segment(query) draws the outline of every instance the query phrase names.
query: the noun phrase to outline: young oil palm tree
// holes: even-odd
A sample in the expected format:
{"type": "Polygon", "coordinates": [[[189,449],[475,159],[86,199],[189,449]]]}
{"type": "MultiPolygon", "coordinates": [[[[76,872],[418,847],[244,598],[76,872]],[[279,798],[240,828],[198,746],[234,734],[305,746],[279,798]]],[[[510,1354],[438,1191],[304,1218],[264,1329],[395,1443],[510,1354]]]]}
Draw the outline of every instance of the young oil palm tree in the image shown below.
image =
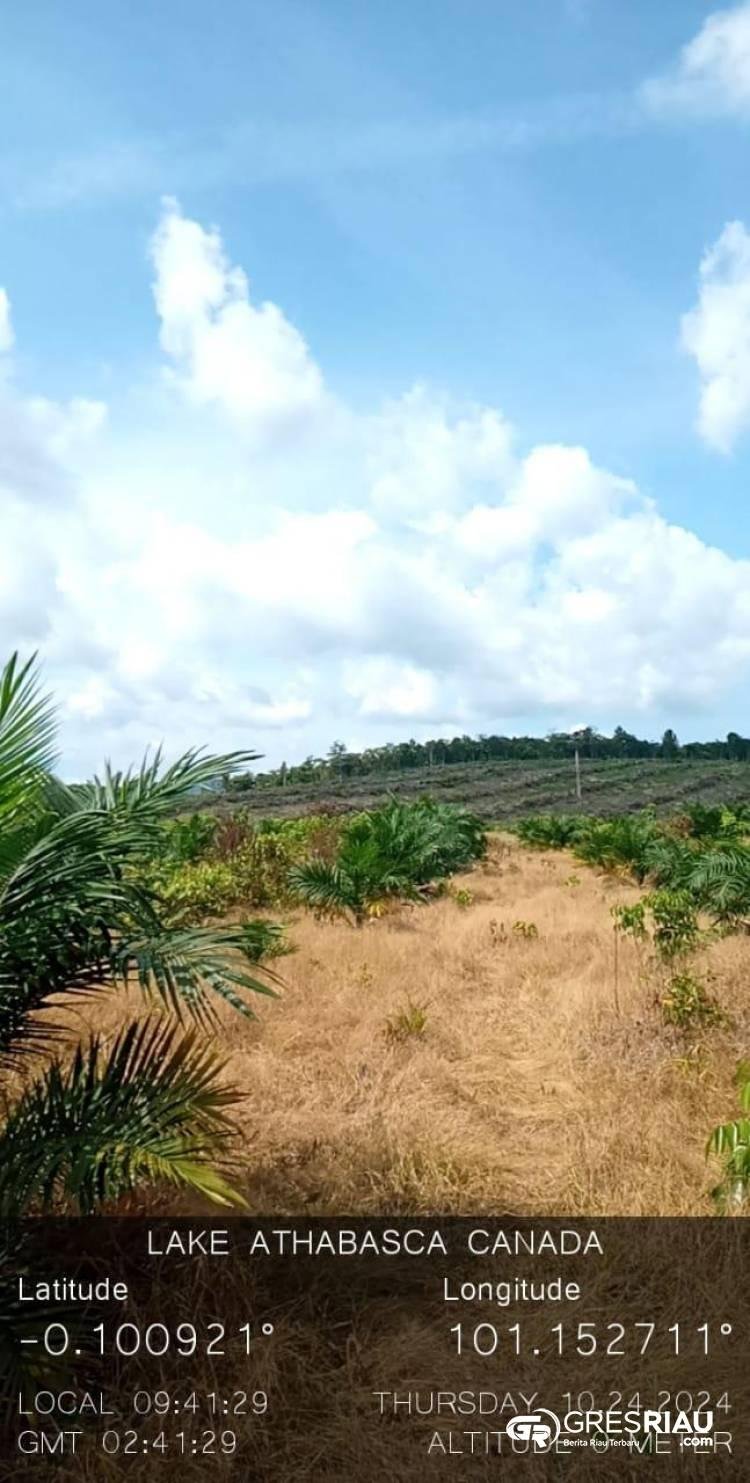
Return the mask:
{"type": "Polygon", "coordinates": [[[423,900],[427,885],[467,866],[486,851],[486,832],[481,822],[465,809],[434,803],[430,798],[407,804],[393,799],[378,808],[358,815],[345,827],[337,858],[332,862],[314,858],[292,868],[288,881],[297,898],[323,914],[348,917],[359,927],[377,902],[396,897],[414,901],[423,900]]]}
{"type": "Polygon", "coordinates": [[[144,1182],[170,1181],[223,1203],[242,1203],[214,1166],[231,1134],[226,1109],[238,1098],[222,1084],[222,1060],[197,1037],[215,1018],[217,997],[250,1016],[247,994],[273,994],[274,974],[257,963],[264,935],[243,927],[176,927],[156,893],[144,885],[139,868],[154,849],[164,817],[255,756],[244,752],[212,757],[193,750],[166,767],[158,754],[134,773],[106,772],[89,784],[66,786],[53,778],[55,710],[40,690],[35,660],[21,666],[15,655],[0,674],[0,1081],[26,1083],[14,1100],[6,1086],[0,1140],[0,1216],[53,1208],[91,1212],[144,1182]],[[55,995],[78,996],[114,990],[137,983],[151,1013],[128,1026],[110,1047],[94,1035],[71,1055],[51,1014],[55,995]]]}

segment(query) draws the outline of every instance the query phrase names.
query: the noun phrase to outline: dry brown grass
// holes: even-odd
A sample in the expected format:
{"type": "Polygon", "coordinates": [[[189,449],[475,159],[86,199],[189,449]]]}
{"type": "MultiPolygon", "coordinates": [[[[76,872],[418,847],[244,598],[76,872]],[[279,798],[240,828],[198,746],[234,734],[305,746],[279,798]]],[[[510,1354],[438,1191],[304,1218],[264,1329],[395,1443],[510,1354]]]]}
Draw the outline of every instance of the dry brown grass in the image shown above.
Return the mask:
{"type": "MultiPolygon", "coordinates": [[[[616,1006],[611,905],[637,897],[631,886],[578,866],[565,854],[531,852],[495,835],[487,862],[455,885],[470,887],[474,902],[464,910],[448,896],[422,908],[405,908],[359,930],[342,923],[321,923],[300,912],[289,925],[297,953],[281,962],[286,988],[280,1001],[259,1001],[259,1020],[245,1023],[227,1011],[222,1020],[231,1078],[244,1092],[237,1149],[240,1184],[256,1213],[321,1214],[455,1212],[593,1214],[707,1214],[712,1210],[707,1193],[715,1173],[706,1165],[704,1147],[711,1126],[734,1113],[733,1069],[748,1048],[745,1035],[750,996],[746,975],[747,942],[737,937],[716,944],[705,955],[719,1000],[733,1017],[733,1026],[705,1031],[698,1042],[664,1026],[655,1003],[657,984],[632,944],[621,942],[616,1006]],[[427,1009],[422,1033],[393,1034],[388,1028],[414,1005],[427,1009]],[[527,939],[512,929],[517,921],[535,923],[539,937],[527,939]]],[[[99,1000],[87,1007],[83,1020],[114,1033],[123,1016],[123,1002],[99,1000]]]]}
{"type": "MultiPolygon", "coordinates": [[[[416,909],[403,908],[359,930],[298,914],[289,926],[297,952],[280,963],[287,986],[280,1001],[259,1001],[256,1023],[223,1014],[221,1035],[229,1060],[227,1075],[244,1093],[234,1171],[254,1212],[277,1215],[507,1213],[578,1215],[709,1214],[712,1175],[703,1155],[708,1130],[735,1109],[732,1069],[747,1048],[744,1033],[750,992],[743,974],[748,945],[739,937],[714,944],[706,955],[716,995],[735,1021],[691,1041],[663,1024],[656,1001],[658,986],[633,944],[621,943],[616,1003],[611,906],[638,896],[632,887],[577,866],[565,854],[532,852],[496,835],[486,864],[455,884],[472,890],[472,904],[462,909],[451,896],[416,909]],[[537,937],[512,930],[517,921],[535,924],[537,937]]],[[[387,1478],[399,1483],[425,1475],[425,1439],[435,1423],[382,1421],[373,1406],[373,1388],[463,1388],[488,1384],[484,1360],[453,1371],[445,1357],[443,1303],[420,1280],[414,1306],[389,1289],[360,1313],[347,1285],[341,1323],[322,1327],[314,1289],[262,1353],[269,1372],[250,1383],[244,1370],[234,1379],[241,1388],[265,1383],[273,1398],[273,1425],[244,1428],[238,1459],[214,1459],[210,1470],[221,1480],[387,1478]]],[[[657,1306],[660,1267],[626,1236],[614,1291],[657,1306]]],[[[113,1035],[140,1000],[101,997],[71,1011],[71,1029],[94,1028],[113,1035]]],[[[60,1476],[92,1483],[124,1476],[126,1464],[93,1448],[60,1468],[60,1476]]],[[[619,1457],[566,1459],[570,1479],[646,1476],[619,1457]]],[[[172,1457],[143,1462],[143,1479],[206,1477],[203,1461],[172,1457]]],[[[611,1311],[610,1266],[587,1283],[588,1312],[611,1311]]],[[[517,1476],[516,1463],[494,1457],[467,1463],[461,1477],[517,1476]]],[[[668,1231],[666,1263],[686,1307],[697,1276],[676,1262],[668,1231]]],[[[141,1212],[198,1213],[199,1207],[168,1195],[161,1202],[137,1200],[141,1212]]],[[[731,1249],[720,1246],[722,1269],[734,1312],[736,1271],[731,1249]]],[[[254,1311],[247,1273],[240,1271],[236,1311],[254,1311]]],[[[527,1459],[521,1471],[531,1480],[551,1476],[544,1459],[527,1459]]],[[[454,1460],[430,1459],[430,1475],[457,1477],[454,1460]]],[[[547,1383],[537,1360],[528,1358],[530,1391],[547,1383]]],[[[197,1310],[204,1296],[179,1288],[180,1301],[197,1310]]],[[[717,1312],[719,1286],[706,1301],[706,1312],[717,1312]]],[[[706,1476],[709,1465],[696,1457],[693,1476],[706,1476]]],[[[29,1476],[47,1478],[40,1459],[29,1476]]],[[[568,1368],[564,1386],[577,1388],[568,1368]]]]}

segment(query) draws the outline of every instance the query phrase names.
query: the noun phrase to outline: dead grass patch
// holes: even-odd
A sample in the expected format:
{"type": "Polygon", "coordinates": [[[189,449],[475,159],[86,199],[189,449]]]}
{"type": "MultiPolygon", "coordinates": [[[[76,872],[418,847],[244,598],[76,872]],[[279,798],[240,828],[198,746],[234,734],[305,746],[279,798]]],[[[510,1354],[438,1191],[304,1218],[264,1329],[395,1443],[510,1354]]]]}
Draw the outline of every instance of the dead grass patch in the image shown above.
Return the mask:
{"type": "MultiPolygon", "coordinates": [[[[530,852],[499,835],[481,869],[454,882],[472,892],[471,906],[460,912],[449,895],[355,929],[299,913],[289,925],[296,952],[281,965],[286,987],[280,1001],[258,1001],[258,1021],[244,1023],[227,1011],[221,1018],[232,1081],[245,1092],[235,1154],[250,1208],[257,1213],[506,1212],[577,1214],[707,1214],[712,1176],[703,1156],[708,1131],[734,1110],[733,1069],[748,1048],[745,1037],[750,999],[747,940],[736,936],[716,943],[705,954],[717,995],[733,1022],[702,1033],[698,1046],[662,1023],[636,947],[620,941],[616,1008],[611,905],[636,899],[634,887],[575,865],[576,888],[568,886],[574,864],[567,854],[530,852]],[[426,1033],[391,1037],[383,1030],[409,1004],[429,1005],[426,1033]],[[538,937],[512,932],[515,921],[534,922],[538,937]]],[[[124,999],[102,997],[72,1011],[76,1032],[84,1025],[114,1035],[123,1020],[124,999]]],[[[139,1007],[136,996],[128,995],[127,1012],[139,1007]]]]}

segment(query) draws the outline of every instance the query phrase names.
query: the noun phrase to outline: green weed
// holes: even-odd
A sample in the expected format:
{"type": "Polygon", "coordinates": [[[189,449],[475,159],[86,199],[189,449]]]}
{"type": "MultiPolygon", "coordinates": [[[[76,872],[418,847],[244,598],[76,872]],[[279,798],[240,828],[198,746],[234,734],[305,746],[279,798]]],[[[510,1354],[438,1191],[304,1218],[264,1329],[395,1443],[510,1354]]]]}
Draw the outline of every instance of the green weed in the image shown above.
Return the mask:
{"type": "Polygon", "coordinates": [[[458,907],[462,909],[467,909],[474,903],[474,894],[471,890],[464,888],[454,889],[451,894],[453,899],[458,907]]]}
{"type": "Polygon", "coordinates": [[[538,939],[539,935],[538,929],[535,923],[526,921],[519,919],[513,923],[512,931],[516,936],[526,940],[538,939]]]}

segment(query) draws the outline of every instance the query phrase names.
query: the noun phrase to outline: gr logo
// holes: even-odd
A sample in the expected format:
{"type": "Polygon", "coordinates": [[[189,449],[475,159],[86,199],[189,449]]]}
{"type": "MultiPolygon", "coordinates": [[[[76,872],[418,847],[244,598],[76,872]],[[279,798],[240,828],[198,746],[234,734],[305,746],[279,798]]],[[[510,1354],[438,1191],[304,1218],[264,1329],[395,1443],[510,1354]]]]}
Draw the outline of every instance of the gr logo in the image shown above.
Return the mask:
{"type": "Polygon", "coordinates": [[[546,1452],[552,1448],[560,1435],[561,1427],[559,1419],[552,1412],[545,1408],[538,1408],[536,1412],[513,1417],[506,1425],[506,1434],[514,1441],[532,1443],[535,1451],[546,1452]]]}

